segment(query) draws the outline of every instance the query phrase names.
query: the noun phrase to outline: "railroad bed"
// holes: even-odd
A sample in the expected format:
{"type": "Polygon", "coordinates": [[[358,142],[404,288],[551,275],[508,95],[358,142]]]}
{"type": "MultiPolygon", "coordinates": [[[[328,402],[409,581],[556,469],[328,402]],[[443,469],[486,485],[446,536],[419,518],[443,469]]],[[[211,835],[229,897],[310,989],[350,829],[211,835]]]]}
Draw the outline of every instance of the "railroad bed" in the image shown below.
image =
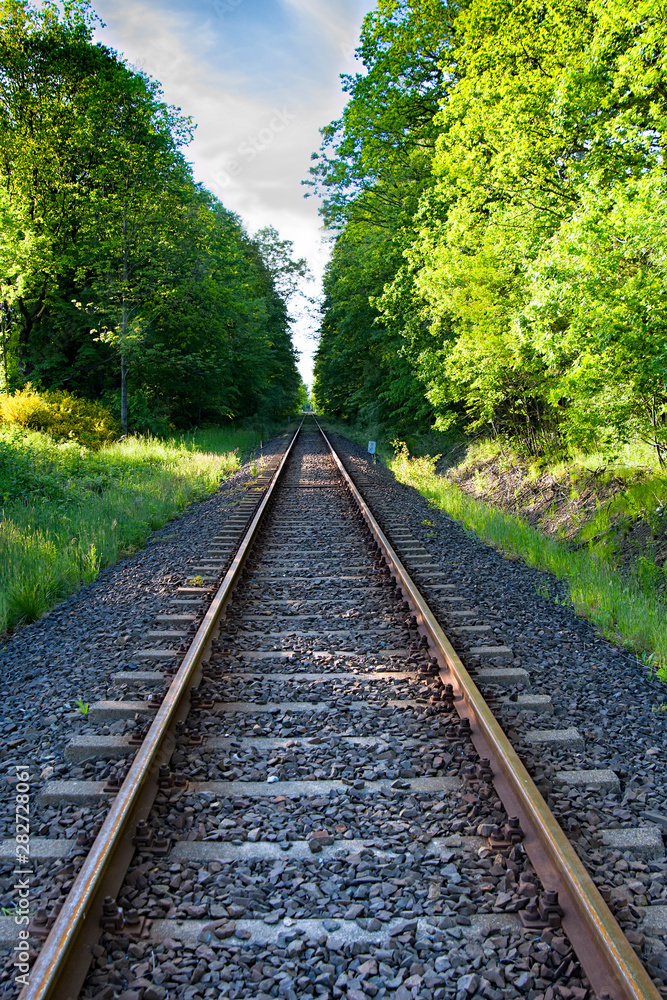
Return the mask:
{"type": "MultiPolygon", "coordinates": [[[[258,997],[442,998],[469,997],[583,1000],[594,995],[579,960],[612,997],[658,997],[647,974],[630,968],[645,938],[625,940],[590,883],[588,906],[600,905],[619,970],[605,970],[582,932],[565,887],[563,923],[543,888],[561,888],[557,871],[523,814],[519,830],[500,798],[514,806],[517,795],[498,761],[479,754],[495,733],[460,687],[467,674],[451,646],[434,635],[423,597],[388,569],[378,526],[364,517],[319,431],[311,424],[302,429],[269,500],[258,485],[222,527],[213,526],[208,553],[191,566],[191,577],[156,617],[148,648],[137,651],[143,669],[117,671],[106,698],[90,706],[88,725],[66,749],[75,774],[43,785],[39,810],[43,828],[62,832],[60,840],[32,838],[33,856],[43,910],[30,930],[50,930],[63,892],[86,867],[91,831],[104,820],[133,755],[136,760],[188,662],[187,648],[201,619],[201,601],[221,575],[238,573],[218,630],[214,621],[191,668],[196,693],[173,707],[170,742],[154,757],[145,806],[133,801],[132,846],[126,847],[100,943],[89,943],[94,958],[80,994],[85,998],[258,997]],[[262,502],[267,510],[244,554],[237,543],[262,502]]],[[[356,479],[398,553],[439,617],[448,619],[476,665],[475,676],[498,711],[512,718],[526,710],[533,722],[521,738],[552,755],[559,786],[613,816],[618,780],[608,772],[577,768],[578,734],[571,728],[568,741],[549,719],[550,698],[525,690],[526,672],[512,666],[509,646],[487,640],[489,631],[413,533],[404,514],[378,492],[381,480],[369,469],[356,479]]],[[[625,871],[664,873],[660,835],[629,844],[625,871]]],[[[68,996],[68,985],[40,995],[68,996]]],[[[567,865],[577,874],[574,851],[567,865]]]]}

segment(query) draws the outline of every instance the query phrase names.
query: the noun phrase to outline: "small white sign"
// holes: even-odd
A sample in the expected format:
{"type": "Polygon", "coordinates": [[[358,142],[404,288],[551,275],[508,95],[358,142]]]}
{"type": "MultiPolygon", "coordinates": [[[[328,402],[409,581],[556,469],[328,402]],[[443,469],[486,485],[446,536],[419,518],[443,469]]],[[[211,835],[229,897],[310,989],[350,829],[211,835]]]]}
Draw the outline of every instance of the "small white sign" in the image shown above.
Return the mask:
{"type": "Polygon", "coordinates": [[[376,451],[376,442],[374,441],[369,441],[368,444],[368,453],[372,455],[375,455],[376,451]]]}

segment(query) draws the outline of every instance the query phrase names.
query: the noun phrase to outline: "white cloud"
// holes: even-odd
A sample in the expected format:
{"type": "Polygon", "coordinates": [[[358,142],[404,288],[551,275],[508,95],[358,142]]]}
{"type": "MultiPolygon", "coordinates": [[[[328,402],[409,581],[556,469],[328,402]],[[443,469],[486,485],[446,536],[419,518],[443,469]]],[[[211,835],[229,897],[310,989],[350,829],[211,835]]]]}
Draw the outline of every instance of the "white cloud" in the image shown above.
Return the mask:
{"type": "MultiPolygon", "coordinates": [[[[306,257],[314,273],[320,277],[328,252],[322,246],[316,200],[305,200],[301,181],[307,177],[311,153],[320,146],[319,129],[341,113],[343,101],[338,74],[353,70],[353,53],[363,15],[376,5],[370,0],[207,0],[187,7],[184,0],[97,0],[96,7],[107,27],[97,32],[98,39],[123,54],[128,61],[161,82],[167,102],[182,108],[197,124],[194,141],[186,151],[197,180],[217,194],[228,208],[238,213],[251,232],[270,224],[295,244],[295,253],[306,257]]],[[[294,339],[302,354],[301,370],[308,381],[311,377],[313,342],[300,324],[294,339]]]]}

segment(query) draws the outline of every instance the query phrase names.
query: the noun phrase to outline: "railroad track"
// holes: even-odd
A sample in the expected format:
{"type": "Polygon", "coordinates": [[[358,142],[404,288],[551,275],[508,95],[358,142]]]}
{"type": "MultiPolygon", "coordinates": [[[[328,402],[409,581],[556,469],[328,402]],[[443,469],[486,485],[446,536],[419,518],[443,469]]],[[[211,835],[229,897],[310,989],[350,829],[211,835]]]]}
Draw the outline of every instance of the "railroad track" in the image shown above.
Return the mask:
{"type": "Polygon", "coordinates": [[[534,997],[607,995],[617,1000],[660,996],[401,561],[428,583],[429,593],[455,604],[457,596],[408,531],[398,511],[384,509],[382,530],[338,457],[311,420],[211,540],[209,555],[192,566],[192,580],[175,595],[140,654],[147,669],[117,674],[111,699],[91,706],[90,718],[106,731],[74,740],[67,755],[106,778],[46,783],[41,802],[101,826],[92,844],[85,824],[76,839],[34,842],[33,859],[57,869],[53,905],[33,916],[30,933],[44,939],[22,999],[76,997],[158,1000],[174,996],[387,997],[525,996],[534,997]],[[195,618],[202,596],[223,578],[201,623],[195,618]]]}

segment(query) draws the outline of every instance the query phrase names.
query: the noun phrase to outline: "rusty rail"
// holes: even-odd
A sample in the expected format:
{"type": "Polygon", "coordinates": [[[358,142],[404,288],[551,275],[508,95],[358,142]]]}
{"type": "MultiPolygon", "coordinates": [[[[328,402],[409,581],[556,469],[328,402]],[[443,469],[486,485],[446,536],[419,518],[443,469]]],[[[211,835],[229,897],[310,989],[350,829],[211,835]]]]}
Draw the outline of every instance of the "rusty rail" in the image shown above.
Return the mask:
{"type": "Polygon", "coordinates": [[[562,924],[597,995],[606,994],[614,1000],[660,1000],[660,995],[585,868],[427,604],[318,423],[319,428],[335,462],[405,597],[411,604],[421,625],[420,631],[429,638],[441,667],[454,687],[458,714],[470,720],[473,741],[480,755],[488,758],[494,763],[494,785],[508,813],[519,817],[525,834],[523,845],[545,888],[558,891],[560,904],[564,912],[562,924]]]}
{"type": "Polygon", "coordinates": [[[102,826],[42,947],[31,972],[28,984],[21,992],[19,1000],[70,1000],[78,994],[92,958],[91,949],[101,934],[100,919],[104,897],[116,895],[133,854],[132,833],[137,822],[147,817],[157,790],[157,776],[160,764],[169,760],[173,751],[175,723],[186,717],[189,708],[190,688],[201,676],[201,664],[216,633],[219,620],[237,583],[269,502],[301,428],[300,424],[288,446],[227,572],[175,676],[102,826]]]}

